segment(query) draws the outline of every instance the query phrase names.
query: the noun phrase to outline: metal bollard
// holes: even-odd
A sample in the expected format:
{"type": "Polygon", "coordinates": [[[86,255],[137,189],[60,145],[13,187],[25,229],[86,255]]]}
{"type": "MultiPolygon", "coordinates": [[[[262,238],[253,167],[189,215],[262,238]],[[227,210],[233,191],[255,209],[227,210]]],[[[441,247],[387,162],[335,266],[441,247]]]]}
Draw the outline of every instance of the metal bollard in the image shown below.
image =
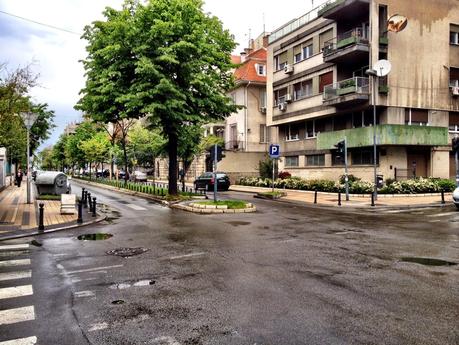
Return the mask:
{"type": "Polygon", "coordinates": [[[371,206],[374,207],[375,205],[375,200],[374,196],[375,196],[373,192],[371,195],[371,206]]]}
{"type": "Polygon", "coordinates": [[[86,208],[87,208],[87,193],[89,193],[85,190],[83,194],[83,207],[86,208]]]}
{"type": "Polygon", "coordinates": [[[40,203],[39,206],[39,223],[38,230],[44,230],[44,203],[40,203]]]}
{"type": "Polygon", "coordinates": [[[341,191],[339,191],[338,194],[338,206],[341,206],[341,191]]]}
{"type": "Polygon", "coordinates": [[[83,186],[82,190],[81,199],[84,200],[85,189],[83,186]]]}
{"type": "Polygon", "coordinates": [[[317,197],[318,193],[316,189],[314,195],[314,204],[317,204],[317,197]]]}
{"type": "Polygon", "coordinates": [[[444,191],[445,190],[441,189],[441,204],[445,204],[444,191]]]}
{"type": "Polygon", "coordinates": [[[87,194],[87,200],[89,204],[89,213],[92,212],[92,205],[91,198],[91,194],[89,191],[87,194]]]}
{"type": "Polygon", "coordinates": [[[96,197],[93,197],[93,202],[92,213],[92,217],[96,217],[96,197]]]}
{"type": "Polygon", "coordinates": [[[77,222],[78,224],[82,224],[83,222],[82,214],[83,204],[83,200],[81,199],[78,203],[78,215],[77,222]]]}

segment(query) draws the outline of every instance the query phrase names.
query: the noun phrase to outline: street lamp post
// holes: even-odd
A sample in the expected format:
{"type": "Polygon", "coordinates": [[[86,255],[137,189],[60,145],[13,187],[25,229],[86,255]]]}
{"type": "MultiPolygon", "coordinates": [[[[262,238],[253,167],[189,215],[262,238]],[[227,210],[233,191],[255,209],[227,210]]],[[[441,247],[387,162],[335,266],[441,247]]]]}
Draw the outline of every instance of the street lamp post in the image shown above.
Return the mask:
{"type": "Polygon", "coordinates": [[[27,204],[31,204],[30,191],[30,130],[37,119],[39,115],[31,112],[21,112],[20,115],[22,119],[27,130],[27,204]]]}
{"type": "Polygon", "coordinates": [[[374,180],[374,190],[373,192],[374,196],[374,200],[377,200],[377,157],[376,134],[376,83],[378,75],[377,76],[377,71],[373,69],[369,69],[365,73],[371,77],[371,87],[373,110],[373,158],[374,180]]]}

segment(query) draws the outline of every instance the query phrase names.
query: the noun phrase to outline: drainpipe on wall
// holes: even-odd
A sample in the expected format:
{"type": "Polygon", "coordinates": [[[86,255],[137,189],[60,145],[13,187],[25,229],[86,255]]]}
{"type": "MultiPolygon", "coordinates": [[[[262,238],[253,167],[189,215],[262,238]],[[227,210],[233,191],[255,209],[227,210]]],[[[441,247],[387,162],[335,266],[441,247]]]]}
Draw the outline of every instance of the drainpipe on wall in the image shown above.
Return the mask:
{"type": "Polygon", "coordinates": [[[249,81],[245,88],[245,99],[244,103],[245,107],[244,115],[244,133],[245,147],[244,151],[247,152],[248,146],[248,87],[250,86],[251,82],[252,81],[249,81]]]}

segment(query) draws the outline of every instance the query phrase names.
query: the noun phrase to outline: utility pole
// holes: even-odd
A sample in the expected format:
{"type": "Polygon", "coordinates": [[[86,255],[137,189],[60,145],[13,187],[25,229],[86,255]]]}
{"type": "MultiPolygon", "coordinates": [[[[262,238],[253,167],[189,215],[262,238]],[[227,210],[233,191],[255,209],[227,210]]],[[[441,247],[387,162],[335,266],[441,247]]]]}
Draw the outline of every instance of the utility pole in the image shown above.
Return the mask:
{"type": "Polygon", "coordinates": [[[37,119],[39,115],[31,112],[22,112],[24,113],[20,113],[20,115],[24,122],[24,124],[27,130],[27,204],[31,204],[31,200],[30,195],[31,194],[30,187],[30,175],[31,177],[30,170],[30,130],[37,119]]]}

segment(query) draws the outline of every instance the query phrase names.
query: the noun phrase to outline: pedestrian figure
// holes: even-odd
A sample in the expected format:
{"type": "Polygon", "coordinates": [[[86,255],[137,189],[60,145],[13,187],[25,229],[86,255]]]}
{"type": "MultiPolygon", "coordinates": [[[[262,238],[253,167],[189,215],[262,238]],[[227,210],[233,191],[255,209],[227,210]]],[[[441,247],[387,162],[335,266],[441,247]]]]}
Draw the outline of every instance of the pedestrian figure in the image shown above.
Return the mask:
{"type": "Polygon", "coordinates": [[[21,185],[21,184],[23,177],[23,173],[21,169],[18,169],[18,170],[15,177],[16,181],[16,184],[19,188],[21,185]]]}

